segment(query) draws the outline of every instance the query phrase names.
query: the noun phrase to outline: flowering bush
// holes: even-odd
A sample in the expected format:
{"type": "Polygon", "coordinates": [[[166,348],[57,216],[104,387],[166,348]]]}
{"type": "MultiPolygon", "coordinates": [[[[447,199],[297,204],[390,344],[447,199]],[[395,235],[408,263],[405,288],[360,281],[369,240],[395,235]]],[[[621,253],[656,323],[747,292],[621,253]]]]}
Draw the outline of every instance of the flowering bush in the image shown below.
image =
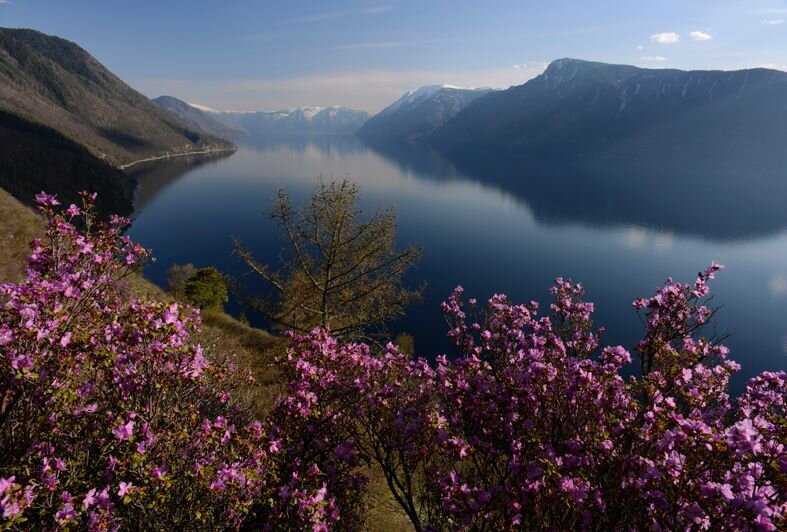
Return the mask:
{"type": "MultiPolygon", "coordinates": [[[[287,467],[267,431],[232,394],[245,378],[231,366],[207,360],[200,346],[189,340],[199,327],[199,313],[175,304],[130,301],[119,282],[145,259],[148,253],[120,233],[128,221],[117,217],[97,226],[92,219],[92,196],[85,196],[85,205],[56,212],[57,199],[42,193],[36,198],[47,221],[46,239],[34,241],[24,283],[0,286],[0,528],[80,528],[101,529],[148,524],[167,529],[237,527],[252,513],[268,522],[301,526],[300,516],[285,515],[272,506],[277,498],[279,471],[287,467]],[[74,224],[79,218],[86,231],[80,234],[74,224]]],[[[314,524],[329,522],[319,511],[325,505],[304,489],[293,497],[314,524]]]]}
{"type": "Polygon", "coordinates": [[[199,312],[173,304],[130,300],[120,281],[146,259],[148,253],[121,234],[126,219],[93,224],[90,195],[83,206],[56,211],[57,199],[42,193],[37,199],[48,222],[46,238],[34,242],[24,283],[0,285],[0,528],[225,528],[358,529],[364,527],[369,472],[377,472],[416,529],[785,529],[787,521],[787,374],[767,372],[752,380],[734,406],[727,395],[729,376],[738,369],[723,346],[700,333],[713,312],[707,305],[708,283],[721,267],[714,264],[689,285],[669,281],[650,298],[634,301],[647,327],[637,348],[642,377],[623,379],[621,369],[633,359],[623,346],[603,347],[592,322],[593,304],[583,301],[582,286],[559,278],[552,290],[551,316],[539,316],[538,304],[514,305],[501,295],[492,296],[483,310],[472,298],[465,304],[459,287],[443,306],[459,358],[439,357],[434,366],[403,354],[391,343],[378,353],[365,344],[339,343],[323,328],[295,338],[281,363],[286,389],[268,418],[257,421],[235,392],[247,378],[230,365],[212,361],[190,337],[199,329],[199,312]],[[84,233],[75,229],[76,219],[83,219],[84,233]]]}
{"type": "Polygon", "coordinates": [[[552,317],[539,317],[537,304],[513,305],[501,294],[489,299],[484,319],[469,319],[467,313],[478,314],[477,302],[462,303],[460,287],[443,306],[451,327],[449,335],[463,356],[453,360],[440,357],[435,366],[400,355],[392,344],[380,355],[371,354],[365,345],[339,345],[322,330],[295,340],[287,361],[292,382],[287,406],[307,420],[309,427],[331,427],[321,444],[357,464],[373,463],[382,471],[387,484],[416,529],[615,529],[624,528],[689,529],[773,529],[786,526],[787,504],[787,374],[767,372],[752,381],[734,409],[727,395],[728,378],[739,366],[726,359],[727,349],[697,335],[711,313],[706,304],[707,283],[721,267],[714,264],[691,285],[669,282],[652,297],[634,302],[646,315],[647,332],[638,347],[644,370],[642,378],[625,380],[619,372],[632,356],[621,346],[600,348],[599,333],[591,324],[592,304],[582,301],[582,287],[559,278],[553,290],[552,317]]]}

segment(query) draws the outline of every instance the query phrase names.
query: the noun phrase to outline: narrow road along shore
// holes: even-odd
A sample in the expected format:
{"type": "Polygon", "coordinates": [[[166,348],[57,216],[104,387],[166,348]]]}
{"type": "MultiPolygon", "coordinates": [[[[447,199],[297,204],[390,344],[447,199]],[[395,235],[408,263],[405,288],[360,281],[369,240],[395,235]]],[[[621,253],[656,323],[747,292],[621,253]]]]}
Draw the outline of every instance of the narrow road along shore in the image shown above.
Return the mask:
{"type": "Polygon", "coordinates": [[[138,160],[122,165],[118,165],[117,169],[124,170],[141,163],[159,160],[195,155],[201,155],[231,151],[237,151],[236,147],[232,148],[221,148],[198,151],[182,153],[169,154],[153,157],[138,160]]]}

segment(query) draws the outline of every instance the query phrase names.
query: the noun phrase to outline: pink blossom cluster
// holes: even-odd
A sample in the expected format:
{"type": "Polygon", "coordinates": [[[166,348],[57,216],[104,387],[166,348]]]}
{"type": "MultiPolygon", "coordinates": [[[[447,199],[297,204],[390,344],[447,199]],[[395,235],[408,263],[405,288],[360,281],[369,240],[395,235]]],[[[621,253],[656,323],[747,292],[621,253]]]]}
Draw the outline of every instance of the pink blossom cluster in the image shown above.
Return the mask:
{"type": "Polygon", "coordinates": [[[48,224],[45,237],[34,242],[23,283],[0,285],[0,515],[0,528],[86,528],[94,530],[156,527],[175,530],[186,528],[234,528],[251,521],[298,528],[305,524],[326,526],[332,517],[323,515],[325,492],[306,490],[280,499],[303,508],[307,517],[287,515],[271,507],[279,501],[279,480],[285,454],[268,438],[269,428],[255,419],[241,401],[234,398],[245,377],[228,364],[216,364],[191,338],[199,329],[199,312],[173,304],[138,301],[129,298],[121,280],[146,259],[148,253],[121,233],[129,221],[114,217],[105,222],[96,222],[92,205],[94,196],[84,195],[84,206],[57,210],[57,198],[43,193],[36,198],[48,224]]]}
{"type": "Polygon", "coordinates": [[[714,264],[691,284],[668,282],[651,298],[634,302],[645,314],[646,332],[638,348],[640,358],[649,359],[642,377],[625,379],[620,372],[633,358],[623,346],[600,347],[599,331],[591,323],[593,306],[583,301],[582,287],[558,278],[550,317],[538,315],[538,304],[512,305],[503,294],[490,298],[483,313],[473,299],[464,304],[460,287],[444,305],[452,339],[461,355],[453,360],[440,356],[435,367],[398,353],[393,344],[377,355],[364,344],[341,345],[322,329],[295,340],[287,358],[291,393],[281,404],[336,454],[380,469],[394,497],[417,529],[704,529],[775,530],[787,527],[787,374],[770,372],[753,379],[734,407],[727,394],[729,377],[740,366],[726,359],[728,349],[699,334],[709,315],[707,283],[721,267],[714,264]]]}
{"type": "Polygon", "coordinates": [[[743,394],[733,402],[728,395],[729,377],[739,368],[716,338],[703,336],[703,327],[711,317],[708,283],[721,267],[715,264],[687,285],[670,280],[651,297],[633,302],[644,315],[645,332],[635,351],[642,370],[639,378],[622,376],[634,357],[622,346],[603,346],[581,286],[563,278],[556,281],[549,315],[540,315],[538,304],[513,305],[504,295],[495,295],[483,307],[457,289],[443,306],[458,357],[439,357],[434,364],[402,354],[392,343],[379,351],[363,343],[340,343],[324,328],[293,339],[280,365],[286,388],[268,417],[257,420],[238,392],[248,379],[231,365],[218,363],[192,339],[200,326],[199,312],[178,305],[133,300],[121,281],[147,258],[148,253],[122,234],[127,220],[94,221],[90,195],[83,206],[57,210],[57,198],[42,193],[37,199],[48,224],[45,238],[35,241],[23,283],[0,285],[0,529],[86,528],[96,530],[154,526],[164,528],[362,529],[367,526],[371,478],[378,477],[416,530],[531,529],[784,530],[787,523],[787,373],[769,371],[751,380],[743,394]]]}

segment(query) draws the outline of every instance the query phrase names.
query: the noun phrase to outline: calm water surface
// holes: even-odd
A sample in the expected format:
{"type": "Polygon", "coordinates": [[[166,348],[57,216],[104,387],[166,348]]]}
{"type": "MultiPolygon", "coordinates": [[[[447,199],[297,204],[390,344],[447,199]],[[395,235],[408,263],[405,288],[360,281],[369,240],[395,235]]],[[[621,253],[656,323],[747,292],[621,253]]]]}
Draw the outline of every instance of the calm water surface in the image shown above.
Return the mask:
{"type": "MultiPolygon", "coordinates": [[[[716,303],[724,306],[717,318],[717,330],[735,333],[727,342],[743,368],[732,383],[737,393],[748,378],[764,370],[787,369],[787,210],[782,206],[787,195],[787,174],[770,173],[761,178],[698,167],[682,174],[680,168],[627,165],[610,170],[578,170],[546,165],[462,162],[458,166],[430,150],[417,148],[373,149],[350,137],[274,142],[247,140],[234,156],[204,163],[182,160],[136,169],[140,184],[132,237],[153,251],[157,261],[146,268],[147,277],[164,287],[167,269],[173,264],[213,265],[230,274],[242,274],[244,265],[231,255],[231,234],[239,237],[264,261],[276,263],[282,246],[279,230],[267,217],[273,195],[282,186],[299,205],[309,200],[318,176],[351,177],[360,185],[364,210],[393,205],[398,215],[400,244],[417,243],[424,248],[422,261],[407,277],[412,286],[427,282],[426,298],[391,328],[394,333],[405,331],[415,335],[417,353],[430,358],[449,350],[440,304],[457,284],[466,287],[466,296],[484,299],[502,291],[518,303],[534,299],[548,304],[550,283],[558,275],[584,282],[589,300],[596,302],[596,323],[606,325],[605,342],[633,346],[644,329],[630,304],[636,297],[648,295],[669,276],[688,281],[714,259],[727,267],[712,285],[716,303]]],[[[236,314],[240,309],[230,303],[227,310],[236,314]]]]}

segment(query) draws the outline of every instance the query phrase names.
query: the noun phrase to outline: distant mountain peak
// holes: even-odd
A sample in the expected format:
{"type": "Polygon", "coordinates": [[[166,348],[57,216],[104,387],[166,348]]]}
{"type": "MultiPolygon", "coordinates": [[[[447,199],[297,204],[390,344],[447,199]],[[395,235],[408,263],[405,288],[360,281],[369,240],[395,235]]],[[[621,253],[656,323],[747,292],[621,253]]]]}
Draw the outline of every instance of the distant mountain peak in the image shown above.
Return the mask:
{"type": "Polygon", "coordinates": [[[245,129],[254,135],[263,135],[282,136],[354,134],[370,116],[366,112],[339,106],[322,107],[318,106],[305,106],[268,112],[264,111],[243,112],[225,111],[216,112],[216,116],[228,123],[245,129]]]}
{"type": "Polygon", "coordinates": [[[439,94],[444,91],[474,92],[478,91],[487,92],[493,89],[485,88],[465,88],[453,85],[445,84],[437,84],[433,85],[427,85],[408,91],[392,104],[379,113],[383,116],[397,112],[404,107],[410,107],[418,105],[435,97],[439,94]]]}
{"type": "Polygon", "coordinates": [[[493,90],[488,88],[464,88],[445,84],[424,86],[407,92],[378,114],[370,119],[359,131],[359,135],[369,140],[378,141],[412,141],[422,139],[441,126],[472,102],[493,90]]]}

